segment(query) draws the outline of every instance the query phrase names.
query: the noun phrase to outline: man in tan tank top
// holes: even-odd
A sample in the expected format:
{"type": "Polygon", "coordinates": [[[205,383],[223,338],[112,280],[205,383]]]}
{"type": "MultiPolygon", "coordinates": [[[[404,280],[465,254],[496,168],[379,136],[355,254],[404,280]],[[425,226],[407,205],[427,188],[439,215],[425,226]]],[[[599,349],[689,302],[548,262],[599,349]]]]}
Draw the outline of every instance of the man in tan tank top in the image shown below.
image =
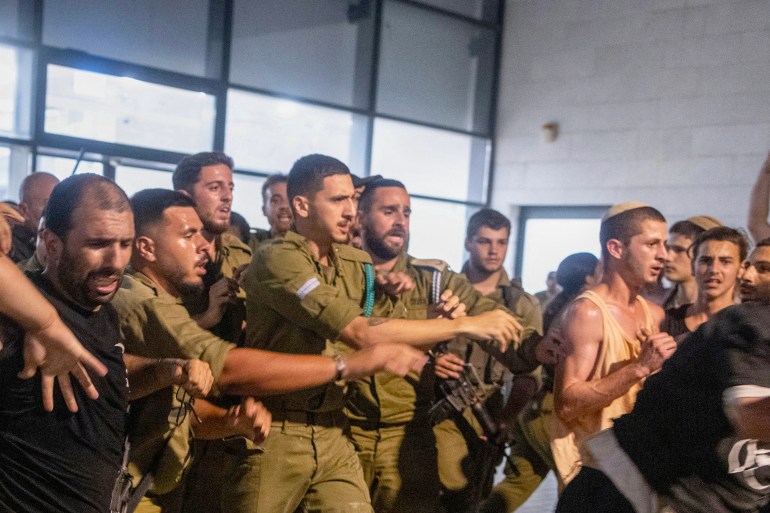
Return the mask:
{"type": "Polygon", "coordinates": [[[550,429],[551,443],[561,487],[567,484],[579,471],[585,462],[581,444],[586,437],[611,426],[614,419],[630,411],[645,378],[658,370],[676,348],[675,339],[658,329],[665,314],[660,307],[644,300],[638,293],[643,286],[656,281],[663,269],[666,256],[666,222],[661,213],[653,208],[640,203],[628,202],[611,207],[602,219],[600,234],[604,271],[602,280],[597,286],[579,295],[565,311],[558,340],[563,354],[556,368],[555,387],[555,414],[550,429]]]}

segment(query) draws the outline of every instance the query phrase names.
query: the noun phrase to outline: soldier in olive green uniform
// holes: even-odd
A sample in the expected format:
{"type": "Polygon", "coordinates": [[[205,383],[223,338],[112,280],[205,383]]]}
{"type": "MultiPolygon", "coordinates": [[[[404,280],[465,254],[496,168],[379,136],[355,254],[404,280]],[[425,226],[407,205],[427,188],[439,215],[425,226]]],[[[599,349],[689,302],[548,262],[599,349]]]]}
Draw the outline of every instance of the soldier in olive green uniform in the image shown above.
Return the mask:
{"type": "MultiPolygon", "coordinates": [[[[132,276],[127,276],[113,303],[118,311],[127,353],[148,358],[199,358],[208,363],[215,378],[221,373],[227,354],[234,346],[200,328],[190,317],[179,298],[173,297],[142,273],[136,273],[132,276]]],[[[156,457],[160,457],[154,476],[154,484],[138,509],[141,513],[162,510],[165,495],[175,489],[182,479],[182,472],[189,460],[189,445],[191,436],[190,415],[185,415],[185,406],[179,401],[185,396],[178,386],[172,386],[131,403],[130,428],[131,458],[129,469],[136,480],[134,486],[147,471],[156,457]]],[[[175,497],[165,501],[179,500],[175,497]]]]}
{"type": "MultiPolygon", "coordinates": [[[[346,511],[370,511],[368,496],[353,448],[342,432],[345,425],[342,409],[343,390],[340,383],[331,382],[326,385],[298,392],[265,398],[265,403],[274,416],[273,432],[261,449],[231,443],[232,458],[226,479],[235,486],[224,498],[224,510],[230,512],[258,511],[263,512],[294,511],[303,499],[321,511],[332,510],[335,503],[351,505],[346,511]]],[[[322,266],[313,255],[305,238],[289,231],[282,240],[274,240],[261,247],[247,273],[247,341],[262,349],[298,354],[335,354],[332,343],[353,319],[362,315],[365,287],[364,266],[369,260],[367,254],[343,245],[334,245],[331,266],[322,266]]]]}
{"type": "MultiPolygon", "coordinates": [[[[434,375],[430,370],[421,376],[414,374],[403,378],[382,374],[350,383],[346,410],[351,424],[351,433],[359,454],[376,513],[436,511],[439,487],[435,438],[427,415],[433,400],[434,375]]],[[[377,272],[402,273],[410,279],[414,287],[395,296],[379,291],[374,307],[374,316],[413,319],[427,319],[432,306],[445,291],[451,290],[455,300],[464,305],[468,314],[472,315],[499,308],[496,302],[483,298],[462,275],[450,271],[447,264],[440,260],[417,260],[407,255],[405,245],[409,235],[410,197],[400,181],[379,178],[368,183],[359,203],[359,221],[364,249],[371,255],[377,272]]]]}
{"type": "Polygon", "coordinates": [[[248,244],[252,251],[256,253],[257,248],[263,243],[274,238],[283,236],[290,229],[292,221],[292,215],[287,196],[286,187],[287,176],[280,174],[275,174],[268,177],[262,185],[262,196],[263,202],[262,211],[267,219],[270,226],[269,230],[260,229],[258,228],[252,231],[248,244]]]}
{"type": "MultiPolygon", "coordinates": [[[[132,260],[135,276],[127,278],[115,301],[128,347],[127,366],[138,356],[153,358],[196,357],[208,362],[219,385],[242,395],[282,393],[325,384],[332,380],[338,372],[338,362],[329,357],[287,355],[236,347],[202,328],[192,319],[180,300],[181,291],[203,286],[201,277],[209,243],[201,235],[202,225],[190,199],[174,191],[152,189],[139,192],[132,199],[137,234],[132,260]]],[[[188,456],[190,423],[181,404],[184,399],[172,385],[167,372],[159,375],[144,375],[144,390],[132,407],[132,469],[138,478],[149,472],[155,475],[156,482],[144,504],[151,511],[173,511],[178,506],[167,492],[175,487],[188,456]],[[163,440],[170,435],[167,447],[163,440]]],[[[231,417],[210,407],[204,409],[207,416],[196,428],[198,434],[208,438],[240,436],[241,444],[261,443],[265,430],[257,408],[253,418],[241,408],[234,424],[231,417]],[[259,423],[242,425],[246,421],[259,423]]],[[[373,351],[360,351],[347,357],[346,375],[355,378],[386,368],[403,373],[419,364],[420,352],[392,345],[397,351],[381,351],[372,358],[373,351]]],[[[210,474],[221,473],[221,468],[210,469],[210,474]]],[[[137,389],[132,381],[132,394],[137,389]]]]}
{"type": "MultiPolygon", "coordinates": [[[[493,338],[504,345],[514,336],[516,324],[508,314],[492,311],[477,319],[413,321],[364,317],[374,300],[374,279],[370,256],[345,244],[355,212],[352,183],[347,166],[335,159],[320,155],[311,155],[298,159],[288,177],[288,195],[292,205],[297,233],[292,232],[261,247],[247,272],[247,343],[265,349],[296,354],[333,354],[338,340],[354,348],[388,343],[427,345],[447,338],[448,333],[463,333],[481,338],[493,338]]],[[[265,400],[273,415],[273,433],[261,450],[234,450],[228,466],[228,480],[237,483],[233,492],[225,497],[225,510],[229,512],[292,512],[300,508],[306,511],[331,512],[371,512],[369,495],[353,445],[345,435],[347,420],[342,412],[343,390],[341,383],[331,382],[326,385],[295,393],[269,397],[265,400]]]]}
{"type": "MultiPolygon", "coordinates": [[[[252,250],[235,236],[227,232],[230,222],[230,211],[233,195],[232,159],[227,155],[216,152],[202,152],[184,158],[179,162],[172,176],[174,188],[191,197],[195,203],[195,208],[204,226],[203,236],[212,244],[201,290],[183,295],[185,306],[196,321],[221,339],[237,344],[242,344],[245,318],[245,293],[238,285],[239,274],[251,260],[252,250]]],[[[218,440],[195,440],[193,444],[193,460],[185,480],[186,489],[183,510],[188,513],[218,513],[220,505],[223,483],[218,473],[212,473],[209,469],[221,467],[224,447],[218,440]]]]}
{"type": "MultiPolygon", "coordinates": [[[[519,284],[510,280],[502,266],[506,253],[511,224],[503,215],[489,209],[484,209],[472,216],[467,231],[466,246],[471,258],[463,267],[463,272],[484,296],[510,309],[523,326],[522,343],[518,350],[501,353],[493,347],[479,347],[462,338],[451,341],[447,347],[458,363],[465,362],[471,365],[479,379],[477,391],[487,411],[498,425],[516,426],[516,419],[504,419],[505,401],[502,390],[512,373],[529,373],[539,366],[534,352],[542,330],[542,315],[538,300],[524,292],[519,284]]],[[[439,470],[443,491],[442,502],[445,512],[474,512],[478,504],[490,491],[496,466],[502,453],[479,437],[484,434],[481,425],[470,410],[466,409],[461,416],[445,420],[435,427],[439,457],[439,470]]],[[[517,444],[513,443],[512,456],[515,463],[517,444]]]]}

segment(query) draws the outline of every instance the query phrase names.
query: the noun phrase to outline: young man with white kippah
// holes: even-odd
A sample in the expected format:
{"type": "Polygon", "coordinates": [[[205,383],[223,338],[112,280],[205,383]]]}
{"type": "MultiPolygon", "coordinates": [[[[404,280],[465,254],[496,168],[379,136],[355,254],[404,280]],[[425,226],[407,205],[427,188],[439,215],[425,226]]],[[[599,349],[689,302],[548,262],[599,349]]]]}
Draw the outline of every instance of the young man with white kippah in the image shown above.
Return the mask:
{"type": "Polygon", "coordinates": [[[612,425],[612,419],[630,411],[646,377],[657,371],[676,348],[674,338],[657,330],[663,318],[663,309],[643,299],[639,294],[643,286],[656,281],[663,268],[665,258],[666,222],[661,213],[652,207],[636,202],[628,202],[611,207],[602,219],[600,234],[604,272],[600,283],[582,294],[566,309],[558,338],[563,357],[556,367],[555,386],[555,414],[551,428],[551,444],[561,486],[577,476],[586,457],[582,445],[585,438],[612,425]]]}

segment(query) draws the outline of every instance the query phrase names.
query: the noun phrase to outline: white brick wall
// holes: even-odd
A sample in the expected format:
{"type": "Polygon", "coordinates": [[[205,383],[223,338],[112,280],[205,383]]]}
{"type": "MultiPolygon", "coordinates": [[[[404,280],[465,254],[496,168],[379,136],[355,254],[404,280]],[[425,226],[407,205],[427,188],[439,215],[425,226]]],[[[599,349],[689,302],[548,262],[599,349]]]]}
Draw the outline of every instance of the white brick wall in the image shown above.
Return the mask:
{"type": "Polygon", "coordinates": [[[673,221],[695,214],[711,214],[734,226],[745,226],[749,190],[770,146],[770,0],[507,0],[502,60],[493,207],[516,217],[516,207],[524,205],[599,205],[634,199],[650,202],[673,221]],[[551,145],[540,141],[540,125],[554,120],[560,124],[560,137],[551,145]]]}

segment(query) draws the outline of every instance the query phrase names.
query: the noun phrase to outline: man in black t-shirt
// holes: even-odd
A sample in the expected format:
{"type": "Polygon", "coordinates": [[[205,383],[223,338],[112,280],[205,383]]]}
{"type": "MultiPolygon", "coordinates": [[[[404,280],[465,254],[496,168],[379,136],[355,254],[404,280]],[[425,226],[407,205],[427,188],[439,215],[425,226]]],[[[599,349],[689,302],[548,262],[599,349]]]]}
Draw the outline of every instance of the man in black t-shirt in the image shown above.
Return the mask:
{"type": "Polygon", "coordinates": [[[660,511],[719,513],[724,512],[753,511],[767,503],[770,492],[770,334],[770,241],[762,241],[745,262],[742,282],[743,304],[724,309],[703,325],[681,345],[659,373],[648,378],[632,412],[617,419],[613,428],[602,432],[585,443],[593,459],[563,492],[556,512],[625,512],[648,513],[660,511]]]}
{"type": "Polygon", "coordinates": [[[130,256],[134,234],[133,215],[126,194],[113,183],[97,175],[77,175],[66,180],[54,189],[46,210],[48,227],[44,235],[49,262],[43,273],[28,275],[48,301],[52,303],[63,321],[108,370],[106,376],[91,376],[100,396],[92,401],[78,384],[72,389],[80,411],[73,413],[62,400],[60,388],[55,388],[56,400],[52,413],[43,408],[40,373],[31,379],[20,379],[17,375],[24,367],[25,333],[7,318],[0,318],[3,346],[0,355],[0,511],[41,512],[103,513],[109,510],[111,493],[120,469],[125,431],[127,384],[116,311],[109,302],[117,291],[130,256]]]}

